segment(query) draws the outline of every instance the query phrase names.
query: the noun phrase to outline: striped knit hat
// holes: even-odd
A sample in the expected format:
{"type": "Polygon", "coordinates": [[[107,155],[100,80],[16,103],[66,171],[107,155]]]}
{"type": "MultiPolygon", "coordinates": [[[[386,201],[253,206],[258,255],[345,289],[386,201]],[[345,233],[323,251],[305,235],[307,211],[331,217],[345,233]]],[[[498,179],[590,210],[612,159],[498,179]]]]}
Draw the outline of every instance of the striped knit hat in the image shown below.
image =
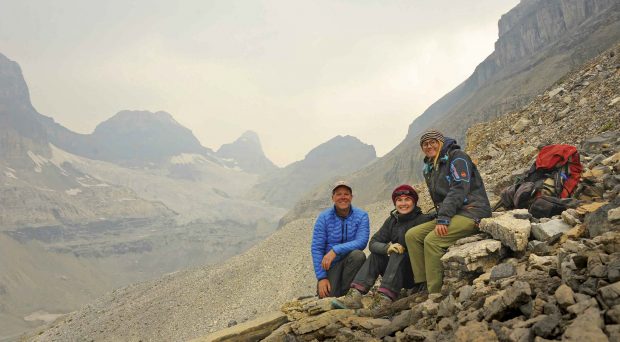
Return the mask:
{"type": "Polygon", "coordinates": [[[422,146],[425,140],[434,139],[439,141],[443,143],[444,142],[444,138],[443,134],[436,130],[431,129],[426,131],[422,134],[422,135],[420,139],[420,146],[422,146]]]}

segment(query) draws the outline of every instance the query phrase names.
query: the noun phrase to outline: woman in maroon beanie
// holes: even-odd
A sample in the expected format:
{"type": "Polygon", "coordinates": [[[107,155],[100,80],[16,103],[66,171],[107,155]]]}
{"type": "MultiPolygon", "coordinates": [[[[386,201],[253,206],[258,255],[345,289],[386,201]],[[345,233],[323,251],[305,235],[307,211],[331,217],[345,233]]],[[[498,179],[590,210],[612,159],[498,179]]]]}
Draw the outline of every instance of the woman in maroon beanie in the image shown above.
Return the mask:
{"type": "Polygon", "coordinates": [[[405,246],[405,234],[408,229],[431,220],[432,216],[422,214],[421,210],[417,205],[418,195],[414,188],[408,185],[400,185],[392,192],[392,200],[395,206],[382,226],[372,237],[369,243],[369,249],[371,253],[355,277],[347,294],[333,303],[337,306],[353,309],[362,308],[361,299],[375,283],[379,275],[383,275],[381,282],[373,301],[373,308],[378,308],[395,300],[402,288],[409,288],[414,286],[412,271],[409,258],[405,246]]]}

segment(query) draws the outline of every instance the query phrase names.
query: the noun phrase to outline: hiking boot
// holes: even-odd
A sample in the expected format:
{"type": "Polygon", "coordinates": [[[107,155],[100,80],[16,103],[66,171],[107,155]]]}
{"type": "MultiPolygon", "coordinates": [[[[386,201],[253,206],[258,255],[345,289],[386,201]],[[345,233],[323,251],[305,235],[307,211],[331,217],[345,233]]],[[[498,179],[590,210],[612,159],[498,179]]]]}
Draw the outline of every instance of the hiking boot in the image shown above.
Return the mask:
{"type": "Polygon", "coordinates": [[[421,294],[419,295],[428,294],[428,291],[426,282],[422,282],[420,283],[416,283],[412,288],[408,290],[408,295],[421,294]]]}
{"type": "Polygon", "coordinates": [[[378,292],[376,292],[373,297],[372,303],[371,304],[368,308],[373,314],[373,316],[381,310],[387,306],[392,304],[393,300],[386,295],[382,293],[378,292]]]}
{"type": "Polygon", "coordinates": [[[358,309],[362,307],[361,298],[362,300],[362,293],[358,290],[354,288],[350,288],[346,295],[333,300],[332,299],[332,304],[335,308],[350,309],[358,309]]]}

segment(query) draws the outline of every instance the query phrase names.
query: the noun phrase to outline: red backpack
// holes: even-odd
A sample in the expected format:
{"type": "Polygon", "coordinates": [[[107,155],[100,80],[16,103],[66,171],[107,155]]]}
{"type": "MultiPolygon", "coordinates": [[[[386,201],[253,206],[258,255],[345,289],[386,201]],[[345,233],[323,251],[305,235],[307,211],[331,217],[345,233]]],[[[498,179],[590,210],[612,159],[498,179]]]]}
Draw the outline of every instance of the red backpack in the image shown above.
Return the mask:
{"type": "Polygon", "coordinates": [[[579,182],[583,168],[580,162],[579,154],[575,146],[562,144],[544,146],[539,152],[535,162],[527,173],[517,178],[517,182],[503,190],[500,196],[501,200],[494,209],[502,206],[507,209],[522,208],[528,208],[533,215],[539,217],[557,215],[566,208],[559,199],[569,198],[575,190],[579,182]]]}

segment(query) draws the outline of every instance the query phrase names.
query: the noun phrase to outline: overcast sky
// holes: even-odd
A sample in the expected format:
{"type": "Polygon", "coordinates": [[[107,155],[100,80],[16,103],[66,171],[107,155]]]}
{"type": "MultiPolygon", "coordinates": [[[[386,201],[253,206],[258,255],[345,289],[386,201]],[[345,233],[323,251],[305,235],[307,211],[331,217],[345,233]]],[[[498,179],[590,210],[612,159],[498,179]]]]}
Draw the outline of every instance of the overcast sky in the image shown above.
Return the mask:
{"type": "Polygon", "coordinates": [[[519,0],[435,1],[344,0],[178,1],[146,0],[99,1],[73,0],[0,0],[0,52],[21,65],[35,108],[70,129],[82,133],[91,133],[98,123],[125,109],[169,112],[181,124],[191,129],[203,145],[216,150],[224,143],[232,142],[247,129],[259,133],[266,155],[280,167],[302,158],[309,150],[337,135],[352,135],[375,147],[379,156],[387,153],[404,139],[409,124],[431,104],[471,75],[476,65],[492,52],[498,35],[497,22],[519,0]]]}

